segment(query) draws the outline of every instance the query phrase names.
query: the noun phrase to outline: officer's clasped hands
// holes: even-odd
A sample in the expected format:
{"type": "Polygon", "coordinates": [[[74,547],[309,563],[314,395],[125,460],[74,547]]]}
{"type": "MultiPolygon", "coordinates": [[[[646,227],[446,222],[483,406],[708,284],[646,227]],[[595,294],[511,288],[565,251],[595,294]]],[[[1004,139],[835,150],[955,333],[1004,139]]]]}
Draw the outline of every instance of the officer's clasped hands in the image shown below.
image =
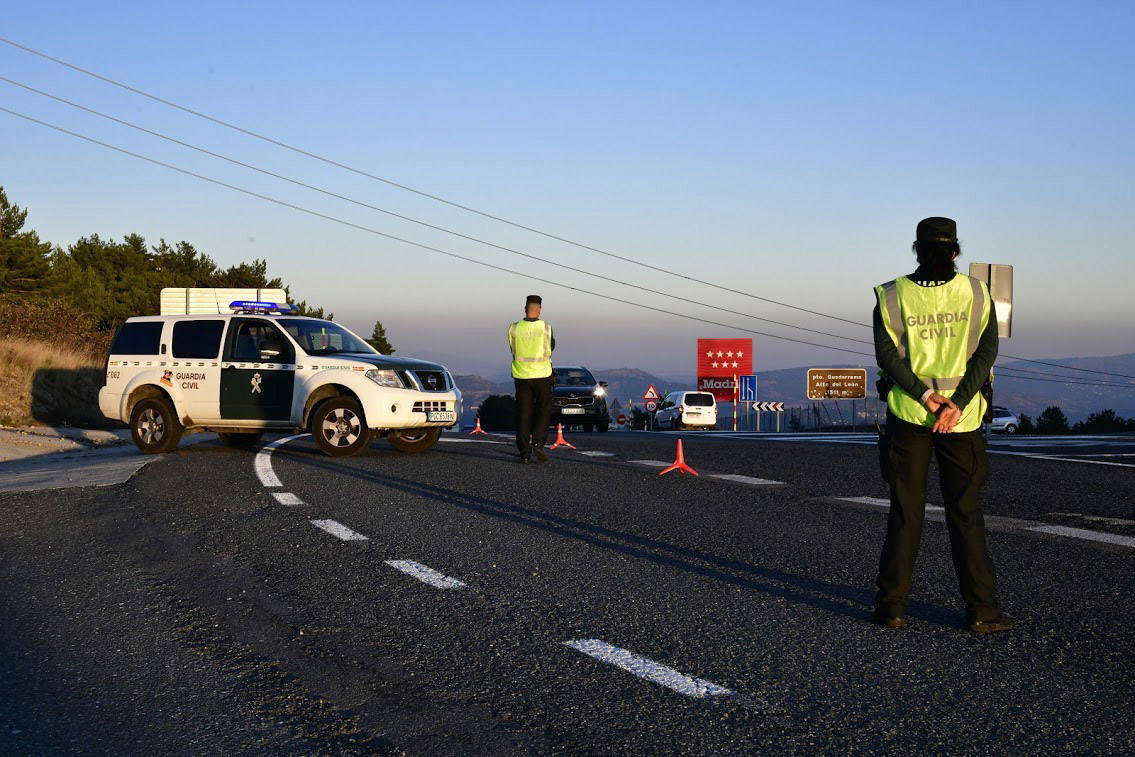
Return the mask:
{"type": "Polygon", "coordinates": [[[937,419],[932,428],[933,433],[949,433],[960,420],[962,413],[955,403],[948,398],[938,393],[934,393],[927,396],[924,402],[925,406],[936,415],[937,419]]]}

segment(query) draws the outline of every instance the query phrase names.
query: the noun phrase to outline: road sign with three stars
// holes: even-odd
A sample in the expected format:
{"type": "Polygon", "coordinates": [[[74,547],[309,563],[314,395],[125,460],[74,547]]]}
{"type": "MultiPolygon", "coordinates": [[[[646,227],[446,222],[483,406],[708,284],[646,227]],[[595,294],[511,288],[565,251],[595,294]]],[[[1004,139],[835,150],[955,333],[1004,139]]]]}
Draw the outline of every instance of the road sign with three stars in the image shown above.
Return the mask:
{"type": "Polygon", "coordinates": [[[698,390],[712,392],[719,401],[733,402],[735,389],[734,376],[753,374],[752,338],[726,338],[718,339],[705,338],[697,340],[697,362],[698,390]]]}

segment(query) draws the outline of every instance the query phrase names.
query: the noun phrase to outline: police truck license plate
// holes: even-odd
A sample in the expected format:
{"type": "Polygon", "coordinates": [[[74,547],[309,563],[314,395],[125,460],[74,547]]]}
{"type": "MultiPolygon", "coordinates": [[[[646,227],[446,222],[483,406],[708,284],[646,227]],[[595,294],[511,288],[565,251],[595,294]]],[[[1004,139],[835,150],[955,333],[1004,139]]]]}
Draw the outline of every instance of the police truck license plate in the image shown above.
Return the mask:
{"type": "Polygon", "coordinates": [[[427,422],[451,422],[456,420],[456,413],[453,411],[431,411],[427,413],[427,422]]]}
{"type": "Polygon", "coordinates": [[[568,407],[561,410],[562,414],[583,414],[585,409],[581,408],[574,408],[568,407]]]}

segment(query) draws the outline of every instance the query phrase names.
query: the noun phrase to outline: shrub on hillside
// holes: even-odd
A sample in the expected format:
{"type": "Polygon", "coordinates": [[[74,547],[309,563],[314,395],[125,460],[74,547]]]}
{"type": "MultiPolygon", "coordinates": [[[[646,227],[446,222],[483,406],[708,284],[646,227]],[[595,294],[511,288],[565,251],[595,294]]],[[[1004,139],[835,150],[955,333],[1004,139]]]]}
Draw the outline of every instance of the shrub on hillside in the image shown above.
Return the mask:
{"type": "Polygon", "coordinates": [[[97,332],[93,318],[64,300],[42,297],[28,298],[0,297],[0,339],[33,341],[57,346],[63,349],[79,352],[100,359],[104,356],[111,337],[110,332],[97,332]]]}
{"type": "Polygon", "coordinates": [[[1113,409],[1107,409],[1099,412],[1090,414],[1086,420],[1076,423],[1073,429],[1076,433],[1098,433],[1121,432],[1129,430],[1135,430],[1135,419],[1129,420],[1117,415],[1113,409]]]}
{"type": "Polygon", "coordinates": [[[1066,416],[1060,407],[1056,406],[1050,406],[1043,411],[1038,418],[1037,423],[1037,432],[1041,434],[1065,434],[1069,433],[1069,424],[1066,416]]]}

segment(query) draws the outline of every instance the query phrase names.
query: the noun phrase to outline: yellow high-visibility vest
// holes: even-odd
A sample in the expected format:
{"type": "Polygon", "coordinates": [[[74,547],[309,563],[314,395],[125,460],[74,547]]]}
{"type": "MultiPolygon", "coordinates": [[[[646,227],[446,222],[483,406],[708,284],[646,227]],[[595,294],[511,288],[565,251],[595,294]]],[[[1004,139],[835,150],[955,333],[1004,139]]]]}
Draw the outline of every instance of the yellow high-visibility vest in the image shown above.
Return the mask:
{"type": "MultiPolygon", "coordinates": [[[[905,276],[875,287],[883,323],[902,358],[927,387],[949,398],[958,387],[965,373],[968,360],[973,356],[990,316],[990,295],[984,282],[957,273],[950,282],[936,286],[922,286],[905,276]]],[[[932,427],[937,419],[919,400],[895,385],[888,394],[888,407],[895,416],[913,424],[932,427]]],[[[953,430],[959,432],[978,430],[985,411],[986,400],[979,391],[970,401],[953,430]]]]}
{"type": "Polygon", "coordinates": [[[552,329],[550,325],[541,320],[530,321],[522,320],[510,325],[508,332],[509,346],[513,357],[512,364],[512,377],[518,379],[530,379],[551,377],[552,373],[552,329]]]}

